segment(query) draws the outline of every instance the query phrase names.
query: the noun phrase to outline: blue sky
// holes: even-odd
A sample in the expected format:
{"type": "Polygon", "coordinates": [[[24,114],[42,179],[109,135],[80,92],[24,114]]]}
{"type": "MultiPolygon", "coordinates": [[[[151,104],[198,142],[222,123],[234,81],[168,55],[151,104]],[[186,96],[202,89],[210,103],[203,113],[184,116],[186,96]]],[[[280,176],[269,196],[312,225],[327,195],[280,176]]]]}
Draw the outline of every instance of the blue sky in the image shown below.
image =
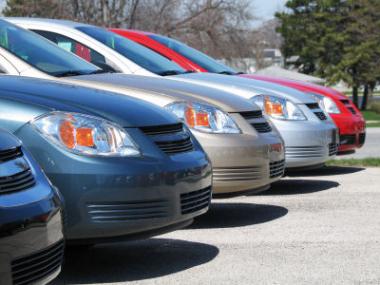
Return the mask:
{"type": "Polygon", "coordinates": [[[273,18],[275,13],[275,12],[283,10],[287,1],[288,0],[255,0],[253,1],[254,13],[255,15],[263,20],[267,20],[273,18]]]}

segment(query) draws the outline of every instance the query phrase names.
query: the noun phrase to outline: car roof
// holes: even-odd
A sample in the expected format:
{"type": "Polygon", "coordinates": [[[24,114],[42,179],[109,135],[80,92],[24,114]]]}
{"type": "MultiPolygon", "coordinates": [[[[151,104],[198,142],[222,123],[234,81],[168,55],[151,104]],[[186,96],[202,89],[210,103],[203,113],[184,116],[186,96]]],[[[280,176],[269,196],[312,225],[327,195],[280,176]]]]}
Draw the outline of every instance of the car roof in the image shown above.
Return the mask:
{"type": "Polygon", "coordinates": [[[91,26],[93,25],[85,24],[69,20],[54,19],[42,18],[21,17],[4,17],[3,19],[11,22],[16,24],[19,23],[33,23],[41,25],[49,25],[64,26],[69,28],[73,28],[87,26],[91,26]]]}

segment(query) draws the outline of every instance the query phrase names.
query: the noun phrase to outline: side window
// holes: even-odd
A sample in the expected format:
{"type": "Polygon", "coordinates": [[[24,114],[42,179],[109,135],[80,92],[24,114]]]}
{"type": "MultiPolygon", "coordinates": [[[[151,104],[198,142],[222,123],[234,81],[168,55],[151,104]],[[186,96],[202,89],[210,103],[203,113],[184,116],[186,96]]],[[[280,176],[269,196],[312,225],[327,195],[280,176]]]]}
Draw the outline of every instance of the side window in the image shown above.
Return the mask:
{"type": "Polygon", "coordinates": [[[32,30],[36,33],[46,38],[55,43],[60,47],[68,51],[73,53],[89,62],[90,62],[101,67],[107,64],[105,57],[94,50],[70,38],[56,33],[44,31],[36,30],[32,30]]]}

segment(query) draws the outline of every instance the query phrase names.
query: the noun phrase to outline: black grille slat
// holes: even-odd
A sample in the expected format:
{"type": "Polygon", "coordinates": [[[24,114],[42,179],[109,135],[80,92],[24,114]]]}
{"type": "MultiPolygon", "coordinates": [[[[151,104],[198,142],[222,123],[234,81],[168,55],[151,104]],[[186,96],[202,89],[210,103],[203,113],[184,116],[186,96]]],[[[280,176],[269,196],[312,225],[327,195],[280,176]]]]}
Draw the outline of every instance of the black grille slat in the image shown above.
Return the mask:
{"type": "Polygon", "coordinates": [[[357,114],[356,110],[352,107],[347,107],[347,108],[351,113],[355,115],[356,114],[357,114]]]}
{"type": "Polygon", "coordinates": [[[305,104],[308,108],[312,110],[319,109],[320,109],[320,105],[317,103],[309,103],[305,104]]]}
{"type": "Polygon", "coordinates": [[[338,150],[338,145],[335,143],[330,143],[329,146],[329,156],[333,156],[337,154],[338,150]]]}
{"type": "Polygon", "coordinates": [[[270,178],[274,178],[278,177],[283,176],[285,169],[285,160],[280,160],[282,161],[271,162],[270,165],[270,178]]]}
{"type": "Polygon", "coordinates": [[[187,139],[173,142],[156,142],[156,143],[162,151],[168,154],[172,154],[185,152],[192,151],[193,149],[193,144],[189,136],[187,139]]]}
{"type": "Polygon", "coordinates": [[[204,189],[187,193],[185,193],[181,194],[181,210],[182,214],[189,214],[198,211],[207,207],[208,207],[211,200],[211,187],[209,187],[204,189]]]}
{"type": "Polygon", "coordinates": [[[356,142],[356,135],[354,134],[350,135],[340,135],[340,144],[343,145],[354,145],[356,142]]]}
{"type": "Polygon", "coordinates": [[[5,177],[0,177],[0,194],[10,193],[27,189],[35,185],[35,180],[32,173],[30,169],[28,169],[22,172],[11,176],[5,177]]]}
{"type": "Polygon", "coordinates": [[[63,260],[64,246],[63,240],[48,248],[28,256],[16,259],[17,260],[12,261],[12,269],[13,285],[19,285],[30,284],[46,277],[55,271],[59,269],[63,260]]]}
{"type": "Polygon", "coordinates": [[[261,110],[257,110],[259,111],[252,111],[244,112],[240,112],[240,114],[243,118],[247,120],[263,118],[263,114],[261,110]]]}
{"type": "Polygon", "coordinates": [[[0,151],[0,162],[5,162],[23,156],[22,151],[20,147],[19,147],[12,149],[8,150],[0,151]]]}
{"type": "Polygon", "coordinates": [[[160,135],[171,134],[181,132],[183,132],[183,124],[181,123],[177,123],[179,124],[167,125],[157,126],[141,127],[140,129],[147,135],[153,136],[154,135],[160,135]]]}
{"type": "Polygon", "coordinates": [[[323,120],[321,121],[327,120],[327,116],[322,112],[314,112],[315,115],[321,120],[323,120]]]}
{"type": "Polygon", "coordinates": [[[175,154],[189,152],[194,150],[194,146],[190,136],[187,132],[182,123],[177,124],[160,126],[148,127],[144,127],[140,128],[142,132],[151,137],[157,146],[165,153],[169,155],[173,155],[175,154]],[[167,140],[164,139],[167,137],[167,140]]]}
{"type": "Polygon", "coordinates": [[[344,99],[340,101],[345,105],[350,105],[350,101],[348,99],[344,99]]]}
{"type": "Polygon", "coordinates": [[[269,123],[265,122],[266,123],[255,123],[251,124],[255,129],[256,131],[260,133],[264,133],[271,132],[272,130],[271,125],[270,127],[269,123]]]}

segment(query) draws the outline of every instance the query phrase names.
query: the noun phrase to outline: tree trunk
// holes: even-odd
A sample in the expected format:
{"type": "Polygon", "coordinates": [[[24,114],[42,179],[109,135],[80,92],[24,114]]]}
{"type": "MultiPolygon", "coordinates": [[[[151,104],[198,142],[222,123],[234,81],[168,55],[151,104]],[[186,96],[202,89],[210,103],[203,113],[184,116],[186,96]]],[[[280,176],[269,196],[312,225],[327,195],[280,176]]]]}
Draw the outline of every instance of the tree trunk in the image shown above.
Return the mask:
{"type": "Polygon", "coordinates": [[[359,108],[358,101],[358,86],[356,85],[354,85],[352,91],[353,102],[355,105],[356,106],[359,108]]]}
{"type": "Polygon", "coordinates": [[[367,109],[368,97],[369,93],[369,89],[370,89],[368,84],[365,84],[364,89],[363,96],[361,104],[361,110],[363,110],[363,111],[367,109]]]}

